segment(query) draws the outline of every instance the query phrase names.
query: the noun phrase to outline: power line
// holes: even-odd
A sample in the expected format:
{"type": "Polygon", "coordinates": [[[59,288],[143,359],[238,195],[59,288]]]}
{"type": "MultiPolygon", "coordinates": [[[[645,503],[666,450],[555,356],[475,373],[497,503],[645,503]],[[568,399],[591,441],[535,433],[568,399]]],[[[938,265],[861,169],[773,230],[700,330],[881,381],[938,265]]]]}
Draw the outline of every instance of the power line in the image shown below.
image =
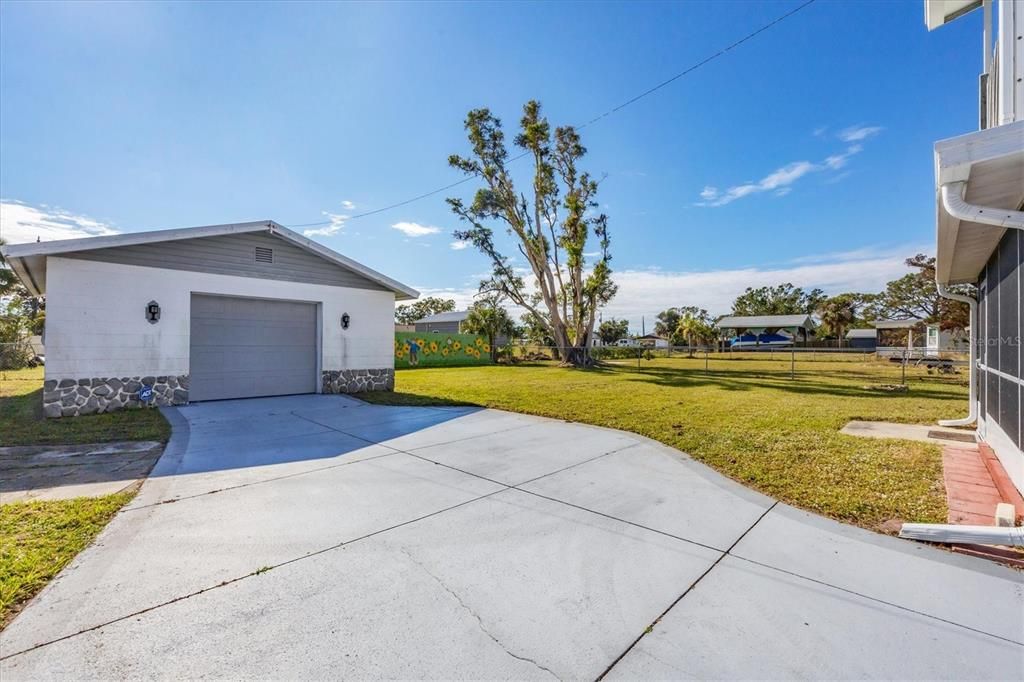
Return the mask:
{"type": "MultiPolygon", "coordinates": [[[[656,85],[578,126],[577,129],[583,129],[625,108],[650,95],[717,59],[789,18],[816,2],[816,0],[807,0],[802,4],[783,14],[752,32],[656,85]]],[[[475,179],[475,176],[468,176],[460,180],[430,191],[380,208],[349,216],[343,220],[345,222],[370,216],[391,210],[427,198],[475,179]]],[[[326,226],[334,222],[329,220],[288,226],[294,228],[326,226]]],[[[528,151],[508,159],[512,162],[528,156],[528,151]]]]}

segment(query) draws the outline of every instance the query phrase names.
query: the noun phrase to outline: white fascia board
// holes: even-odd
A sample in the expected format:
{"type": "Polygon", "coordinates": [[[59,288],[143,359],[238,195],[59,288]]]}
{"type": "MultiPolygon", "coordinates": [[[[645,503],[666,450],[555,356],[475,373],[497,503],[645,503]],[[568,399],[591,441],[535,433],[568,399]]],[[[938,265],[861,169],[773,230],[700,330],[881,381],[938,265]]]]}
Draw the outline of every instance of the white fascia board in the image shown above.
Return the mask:
{"type": "Polygon", "coordinates": [[[2,248],[4,255],[13,258],[36,255],[58,255],[71,252],[145,244],[149,243],[262,231],[271,229],[272,221],[258,221],[245,223],[217,225],[119,234],[115,235],[6,245],[2,248]]]}
{"type": "Polygon", "coordinates": [[[939,141],[934,145],[936,188],[937,193],[942,185],[952,182],[967,181],[970,176],[971,168],[978,163],[1002,158],[1016,154],[1024,154],[1024,120],[939,141]]]}
{"type": "Polygon", "coordinates": [[[981,0],[925,0],[924,5],[926,27],[930,31],[940,27],[971,11],[982,6],[981,0]]]}

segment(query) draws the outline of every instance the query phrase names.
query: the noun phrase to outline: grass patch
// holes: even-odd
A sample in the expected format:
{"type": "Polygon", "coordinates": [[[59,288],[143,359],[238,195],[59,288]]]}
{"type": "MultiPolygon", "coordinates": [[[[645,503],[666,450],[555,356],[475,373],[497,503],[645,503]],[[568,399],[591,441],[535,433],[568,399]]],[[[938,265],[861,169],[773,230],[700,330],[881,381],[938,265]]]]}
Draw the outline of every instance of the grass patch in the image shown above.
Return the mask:
{"type": "Polygon", "coordinates": [[[64,419],[45,419],[42,412],[43,368],[28,368],[16,370],[0,370],[0,446],[20,445],[77,444],[132,440],[147,440],[166,441],[170,434],[170,426],[157,409],[124,410],[117,412],[64,419]]]}
{"type": "Polygon", "coordinates": [[[123,492],[98,498],[78,498],[66,500],[21,502],[0,505],[0,628],[5,627],[18,611],[82,550],[86,547],[121,507],[134,496],[135,492],[123,492]]]}
{"type": "Polygon", "coordinates": [[[929,424],[940,418],[959,417],[967,408],[966,376],[929,375],[924,368],[907,368],[908,393],[874,390],[877,385],[900,383],[900,368],[890,363],[849,358],[798,359],[795,379],[790,379],[790,358],[767,359],[763,356],[711,359],[706,374],[704,358],[676,358],[637,362],[626,361],[588,370],[562,368],[546,362],[528,365],[425,369],[396,372],[396,392],[360,395],[370,402],[408,405],[471,404],[616,428],[647,436],[683,451],[736,480],[795,506],[870,528],[881,529],[885,521],[945,522],[946,512],[939,446],[909,441],[867,439],[839,434],[839,429],[852,418],[929,424]]]}

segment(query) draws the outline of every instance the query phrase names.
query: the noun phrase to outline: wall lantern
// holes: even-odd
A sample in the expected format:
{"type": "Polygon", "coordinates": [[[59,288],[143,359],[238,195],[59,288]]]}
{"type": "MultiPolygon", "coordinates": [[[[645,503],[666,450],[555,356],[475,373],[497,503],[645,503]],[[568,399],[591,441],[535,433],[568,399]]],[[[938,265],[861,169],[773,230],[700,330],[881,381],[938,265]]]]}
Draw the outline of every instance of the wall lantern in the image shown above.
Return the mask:
{"type": "Polygon", "coordinates": [[[155,324],[159,321],[161,312],[159,304],[155,300],[149,302],[146,306],[146,318],[149,323],[155,324]]]}
{"type": "Polygon", "coordinates": [[[343,329],[348,329],[350,322],[350,316],[346,311],[341,317],[341,325],[343,329]]]}

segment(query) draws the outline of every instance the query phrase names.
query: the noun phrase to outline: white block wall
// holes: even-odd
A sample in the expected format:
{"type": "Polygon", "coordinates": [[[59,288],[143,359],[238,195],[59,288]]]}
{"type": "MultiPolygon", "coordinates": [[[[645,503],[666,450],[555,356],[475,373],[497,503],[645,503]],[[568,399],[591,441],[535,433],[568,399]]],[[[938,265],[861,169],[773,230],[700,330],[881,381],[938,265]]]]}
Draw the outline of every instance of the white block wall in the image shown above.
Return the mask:
{"type": "Polygon", "coordinates": [[[46,290],[46,379],[117,377],[189,374],[190,297],[192,293],[219,294],[320,303],[322,336],[320,365],[322,370],[393,368],[394,293],[387,292],[106,263],[50,256],[47,263],[46,290]],[[145,318],[146,303],[155,299],[161,306],[161,320],[151,325],[145,318]],[[340,318],[346,311],[351,317],[349,329],[342,330],[340,318]]]}

